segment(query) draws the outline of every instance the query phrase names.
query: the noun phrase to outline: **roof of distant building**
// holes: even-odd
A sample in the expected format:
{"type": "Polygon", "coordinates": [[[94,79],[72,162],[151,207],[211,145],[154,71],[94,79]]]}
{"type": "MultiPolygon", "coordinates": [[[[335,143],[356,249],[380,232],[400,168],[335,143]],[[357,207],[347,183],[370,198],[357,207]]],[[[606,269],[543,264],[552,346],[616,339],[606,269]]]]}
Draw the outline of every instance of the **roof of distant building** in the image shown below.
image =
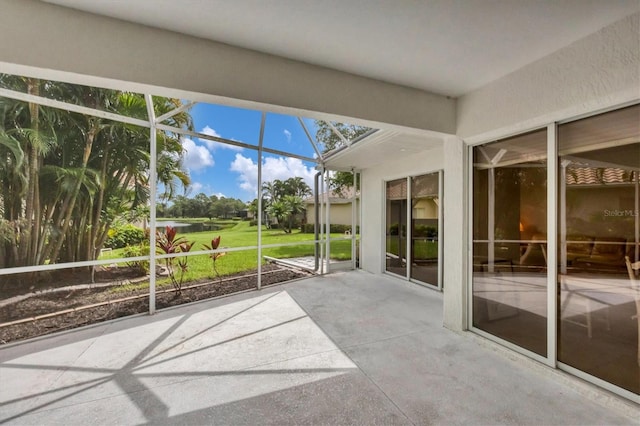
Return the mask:
{"type": "Polygon", "coordinates": [[[619,168],[605,168],[583,167],[568,167],[566,175],[566,185],[590,185],[613,184],[630,183],[634,182],[632,172],[619,168]]]}

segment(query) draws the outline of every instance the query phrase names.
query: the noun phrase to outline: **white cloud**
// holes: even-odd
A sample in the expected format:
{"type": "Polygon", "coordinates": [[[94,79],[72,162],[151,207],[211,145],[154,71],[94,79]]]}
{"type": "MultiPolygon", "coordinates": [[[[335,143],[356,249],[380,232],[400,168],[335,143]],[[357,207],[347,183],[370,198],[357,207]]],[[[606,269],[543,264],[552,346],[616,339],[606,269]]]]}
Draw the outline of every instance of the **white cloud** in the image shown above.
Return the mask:
{"type": "MultiPolygon", "coordinates": [[[[305,182],[311,187],[313,187],[313,179],[316,172],[314,168],[308,167],[300,160],[295,158],[273,157],[266,157],[263,162],[262,169],[262,180],[265,182],[277,179],[282,180],[297,176],[302,177],[305,182]]],[[[257,172],[258,166],[253,160],[238,153],[231,165],[230,170],[240,174],[238,179],[240,188],[253,194],[257,194],[257,172]]]]}
{"type": "Polygon", "coordinates": [[[256,195],[257,179],[257,164],[253,162],[250,158],[245,157],[241,154],[236,154],[234,160],[230,166],[230,170],[239,173],[240,175],[238,179],[240,183],[239,185],[241,189],[251,192],[256,195]]]}
{"type": "Polygon", "coordinates": [[[285,136],[288,143],[292,142],[291,141],[292,134],[291,133],[288,129],[285,129],[283,133],[284,133],[285,136]]]}
{"type": "Polygon", "coordinates": [[[221,137],[219,133],[214,129],[207,125],[199,132],[210,136],[217,137],[221,137]]]}
{"type": "MultiPolygon", "coordinates": [[[[223,149],[227,149],[235,151],[241,151],[244,149],[241,147],[235,146],[206,139],[202,138],[198,138],[199,142],[206,145],[212,152],[219,148],[223,149]]],[[[207,135],[215,137],[221,137],[221,135],[217,133],[217,131],[212,128],[208,126],[206,126],[199,132],[207,135]]]]}
{"type": "Polygon", "coordinates": [[[194,141],[188,138],[182,138],[181,141],[184,152],[184,166],[190,171],[198,171],[207,167],[210,167],[214,165],[214,159],[208,149],[202,146],[197,145],[194,141]]]}

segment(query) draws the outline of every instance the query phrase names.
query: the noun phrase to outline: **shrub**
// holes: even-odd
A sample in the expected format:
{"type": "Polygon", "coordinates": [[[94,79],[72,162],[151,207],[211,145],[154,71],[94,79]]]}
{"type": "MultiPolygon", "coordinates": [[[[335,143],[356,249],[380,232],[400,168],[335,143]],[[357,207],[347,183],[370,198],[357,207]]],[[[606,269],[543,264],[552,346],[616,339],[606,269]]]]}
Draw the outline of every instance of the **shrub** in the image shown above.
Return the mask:
{"type": "MultiPolygon", "coordinates": [[[[212,259],[213,270],[220,281],[221,281],[221,277],[218,271],[216,264],[217,259],[225,255],[227,253],[212,253],[208,256],[212,259]]],[[[218,249],[221,239],[221,235],[211,240],[211,244],[209,245],[204,244],[203,247],[204,249],[213,251],[218,249]]]]}
{"type": "MultiPolygon", "coordinates": [[[[352,232],[352,228],[350,225],[338,224],[330,224],[330,233],[344,233],[348,231],[352,232]]],[[[301,231],[304,233],[314,233],[314,223],[308,223],[301,226],[301,231]]],[[[322,229],[326,229],[324,225],[319,229],[319,233],[322,229]]],[[[359,232],[359,227],[356,227],[356,232],[359,232]]]]}
{"type": "Polygon", "coordinates": [[[429,226],[423,225],[416,225],[413,231],[413,237],[428,238],[433,238],[437,236],[437,231],[436,227],[429,226]]]}
{"type": "MultiPolygon", "coordinates": [[[[166,226],[164,232],[156,230],[156,248],[160,253],[165,254],[185,253],[190,251],[193,246],[194,242],[188,242],[182,237],[176,237],[177,232],[175,227],[166,226]]],[[[175,259],[178,265],[180,274],[177,278],[173,266],[174,258],[166,258],[165,263],[169,277],[173,285],[177,295],[181,294],[181,289],[185,274],[188,270],[188,256],[175,259]]]]}
{"type": "Polygon", "coordinates": [[[145,233],[143,229],[130,224],[126,224],[124,225],[115,227],[109,230],[107,239],[104,244],[104,247],[114,249],[122,248],[139,244],[145,241],[145,233]]]}
{"type": "MultiPolygon", "coordinates": [[[[128,246],[124,248],[123,253],[123,257],[129,257],[148,256],[150,253],[149,245],[145,242],[138,245],[128,246]]],[[[139,273],[146,274],[149,272],[149,261],[133,261],[127,263],[128,266],[136,269],[141,272],[139,273]]]]}

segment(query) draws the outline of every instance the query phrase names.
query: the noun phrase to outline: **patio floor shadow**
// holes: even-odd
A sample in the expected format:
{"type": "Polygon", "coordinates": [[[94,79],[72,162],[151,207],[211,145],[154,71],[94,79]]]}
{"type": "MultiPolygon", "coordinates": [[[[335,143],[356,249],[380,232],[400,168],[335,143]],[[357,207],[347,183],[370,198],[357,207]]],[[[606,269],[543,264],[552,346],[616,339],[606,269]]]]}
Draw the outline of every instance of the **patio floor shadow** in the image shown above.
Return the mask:
{"type": "Polygon", "coordinates": [[[442,294],[392,278],[357,271],[315,277],[265,289],[162,311],[153,316],[137,316],[0,348],[0,423],[19,424],[303,424],[632,424],[638,420],[596,402],[564,383],[509,359],[465,336],[442,328],[442,294]]]}

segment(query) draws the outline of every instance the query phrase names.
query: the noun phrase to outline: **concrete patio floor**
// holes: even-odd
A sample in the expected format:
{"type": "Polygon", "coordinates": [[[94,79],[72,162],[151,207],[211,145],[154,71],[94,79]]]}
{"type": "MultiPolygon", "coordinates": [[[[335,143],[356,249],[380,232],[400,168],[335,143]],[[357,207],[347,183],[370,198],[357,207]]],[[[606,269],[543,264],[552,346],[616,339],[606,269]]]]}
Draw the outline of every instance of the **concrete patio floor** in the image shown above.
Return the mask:
{"type": "Polygon", "coordinates": [[[19,424],[441,424],[639,424],[640,414],[633,405],[557,372],[484,342],[470,333],[458,334],[442,328],[442,294],[389,277],[376,276],[363,272],[343,272],[158,312],[155,316],[139,316],[0,348],[0,423],[19,424]]]}

